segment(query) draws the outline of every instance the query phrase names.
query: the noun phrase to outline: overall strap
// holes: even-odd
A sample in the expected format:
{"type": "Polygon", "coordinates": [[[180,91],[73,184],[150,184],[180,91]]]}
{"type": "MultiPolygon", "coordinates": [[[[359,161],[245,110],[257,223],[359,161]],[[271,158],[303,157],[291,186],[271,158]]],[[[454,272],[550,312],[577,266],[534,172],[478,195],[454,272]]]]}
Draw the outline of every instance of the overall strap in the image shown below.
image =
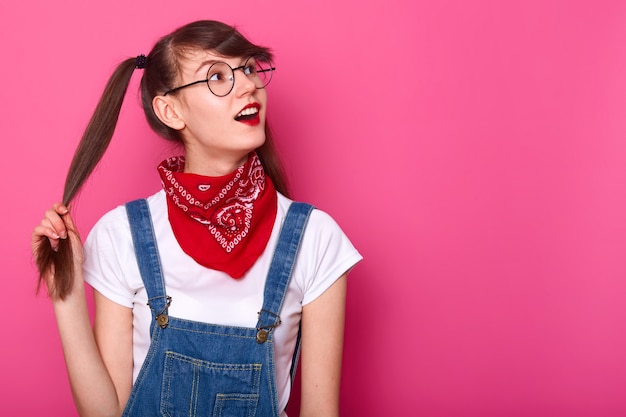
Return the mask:
{"type": "Polygon", "coordinates": [[[146,199],[138,199],[125,204],[129,222],[136,256],[141,276],[147,292],[148,300],[148,304],[152,310],[152,314],[155,319],[162,328],[167,327],[167,309],[171,301],[170,297],[166,296],[165,287],[159,255],[150,212],[146,199]]]}
{"type": "Polygon", "coordinates": [[[290,206],[282,226],[278,241],[269,270],[264,291],[264,302],[257,323],[257,341],[262,344],[267,338],[269,332],[281,323],[279,316],[301,243],[305,227],[313,207],[305,203],[293,202],[290,206]]]}
{"type": "Polygon", "coordinates": [[[257,325],[258,329],[275,327],[280,321],[279,315],[301,243],[304,230],[313,206],[306,203],[293,202],[290,206],[282,226],[278,241],[269,270],[264,291],[264,301],[257,325]]]}

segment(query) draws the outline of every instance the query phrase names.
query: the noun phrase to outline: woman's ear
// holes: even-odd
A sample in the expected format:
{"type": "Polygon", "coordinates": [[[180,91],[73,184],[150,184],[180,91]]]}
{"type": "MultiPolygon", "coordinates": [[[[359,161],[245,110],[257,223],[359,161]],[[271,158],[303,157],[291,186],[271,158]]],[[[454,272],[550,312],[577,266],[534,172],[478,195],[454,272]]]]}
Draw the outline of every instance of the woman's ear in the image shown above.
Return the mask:
{"type": "Polygon", "coordinates": [[[185,127],[185,123],[178,111],[176,106],[177,102],[171,97],[159,95],[153,98],[152,105],[154,111],[157,117],[167,126],[175,130],[181,130],[185,127]]]}

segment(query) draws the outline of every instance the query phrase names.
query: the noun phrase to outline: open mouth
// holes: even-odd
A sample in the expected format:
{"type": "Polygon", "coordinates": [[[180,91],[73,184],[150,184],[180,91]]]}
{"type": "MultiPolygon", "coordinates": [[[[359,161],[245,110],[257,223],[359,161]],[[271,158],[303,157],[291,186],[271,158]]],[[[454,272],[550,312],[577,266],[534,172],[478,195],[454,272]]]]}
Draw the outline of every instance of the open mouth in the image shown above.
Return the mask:
{"type": "Polygon", "coordinates": [[[235,117],[235,121],[249,121],[258,119],[259,115],[260,105],[255,103],[245,106],[235,117]]]}

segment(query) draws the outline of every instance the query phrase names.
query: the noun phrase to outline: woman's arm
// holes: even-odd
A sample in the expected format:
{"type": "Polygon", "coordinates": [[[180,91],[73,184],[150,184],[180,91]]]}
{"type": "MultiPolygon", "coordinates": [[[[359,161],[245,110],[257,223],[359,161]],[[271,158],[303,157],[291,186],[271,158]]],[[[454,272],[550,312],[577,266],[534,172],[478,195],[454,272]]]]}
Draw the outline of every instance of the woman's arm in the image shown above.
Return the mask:
{"type": "Polygon", "coordinates": [[[300,417],[337,417],[339,413],[339,398],[344,327],[347,274],[343,274],[332,286],[316,299],[303,307],[302,318],[302,339],[301,400],[300,417]]]}
{"type": "Polygon", "coordinates": [[[55,313],[74,401],[80,416],[120,416],[127,401],[132,383],[132,310],[114,303],[95,292],[96,310],[95,328],[93,332],[89,319],[82,278],[80,274],[81,282],[75,282],[76,289],[63,301],[54,301],[54,309],[55,313]],[[103,325],[103,321],[109,322],[103,325]]]}
{"type": "Polygon", "coordinates": [[[94,332],[95,340],[105,366],[116,390],[119,412],[120,416],[128,400],[132,389],[133,355],[133,324],[132,309],[120,305],[110,300],[94,289],[94,296],[96,311],[94,323],[94,332]]]}
{"type": "MultiPolygon", "coordinates": [[[[53,248],[57,248],[60,239],[71,239],[74,256],[75,281],[71,291],[64,300],[52,299],[74,401],[80,416],[120,416],[130,393],[128,386],[132,378],[132,311],[107,300],[96,293],[96,318],[95,323],[97,338],[92,330],[87,307],[82,270],[82,245],[71,217],[66,207],[58,203],[46,212],[45,219],[33,230],[33,251],[36,252],[38,240],[42,237],[48,238],[53,248]],[[115,339],[117,344],[110,342],[115,339]]],[[[48,286],[54,285],[52,273],[43,278],[48,286]]]]}

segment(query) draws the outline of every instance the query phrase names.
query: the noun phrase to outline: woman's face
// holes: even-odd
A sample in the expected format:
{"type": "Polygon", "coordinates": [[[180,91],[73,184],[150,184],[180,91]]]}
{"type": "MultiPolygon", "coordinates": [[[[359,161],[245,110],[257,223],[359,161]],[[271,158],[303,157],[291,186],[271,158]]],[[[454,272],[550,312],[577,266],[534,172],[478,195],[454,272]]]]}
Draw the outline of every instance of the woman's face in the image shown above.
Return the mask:
{"type": "MultiPolygon", "coordinates": [[[[196,172],[200,169],[189,164],[217,167],[225,165],[237,164],[225,170],[232,170],[246,158],[249,153],[263,144],[265,140],[265,127],[267,96],[265,88],[257,88],[254,82],[241,70],[235,70],[234,75],[234,84],[231,93],[219,98],[209,90],[206,83],[201,83],[182,89],[172,96],[179,115],[185,123],[181,131],[186,151],[187,166],[186,171],[196,172]]],[[[214,63],[219,61],[227,63],[231,68],[242,67],[248,57],[227,58],[219,56],[207,51],[190,51],[179,63],[181,70],[179,81],[182,85],[206,78],[209,67],[214,63]]]]}

